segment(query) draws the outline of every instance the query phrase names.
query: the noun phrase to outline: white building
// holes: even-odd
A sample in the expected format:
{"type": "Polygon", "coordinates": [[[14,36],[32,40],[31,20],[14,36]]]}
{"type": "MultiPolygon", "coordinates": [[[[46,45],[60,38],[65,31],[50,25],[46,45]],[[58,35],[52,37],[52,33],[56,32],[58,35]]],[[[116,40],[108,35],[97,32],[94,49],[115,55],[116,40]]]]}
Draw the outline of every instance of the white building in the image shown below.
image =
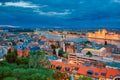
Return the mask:
{"type": "Polygon", "coordinates": [[[106,52],[106,48],[102,47],[101,49],[97,49],[89,48],[85,48],[80,52],[84,55],[86,55],[86,54],[88,51],[92,53],[92,55],[97,56],[104,56],[104,55],[106,52]]]}

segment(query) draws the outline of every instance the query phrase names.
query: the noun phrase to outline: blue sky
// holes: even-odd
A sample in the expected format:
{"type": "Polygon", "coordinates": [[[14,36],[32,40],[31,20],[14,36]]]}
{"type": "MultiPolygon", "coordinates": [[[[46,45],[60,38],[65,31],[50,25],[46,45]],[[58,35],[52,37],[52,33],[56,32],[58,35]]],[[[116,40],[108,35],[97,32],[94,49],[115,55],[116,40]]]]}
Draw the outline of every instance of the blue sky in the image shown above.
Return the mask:
{"type": "Polygon", "coordinates": [[[36,27],[53,27],[72,28],[90,28],[88,29],[95,28],[101,28],[105,27],[110,28],[119,28],[120,26],[120,0],[0,0],[0,25],[10,25],[14,26],[31,28],[36,27]]]}

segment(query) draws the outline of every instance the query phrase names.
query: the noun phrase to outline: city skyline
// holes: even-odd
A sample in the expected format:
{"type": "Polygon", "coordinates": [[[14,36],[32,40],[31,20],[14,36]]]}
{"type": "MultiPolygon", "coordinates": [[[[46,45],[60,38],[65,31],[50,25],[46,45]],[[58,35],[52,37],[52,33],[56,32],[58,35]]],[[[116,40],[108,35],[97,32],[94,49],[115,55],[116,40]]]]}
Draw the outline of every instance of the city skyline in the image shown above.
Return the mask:
{"type": "Polygon", "coordinates": [[[54,0],[56,1],[50,0],[45,1],[43,0],[39,1],[39,0],[18,0],[14,0],[8,1],[10,0],[3,0],[5,1],[0,1],[0,26],[6,25],[10,25],[15,26],[22,28],[28,28],[39,27],[39,28],[43,27],[48,28],[46,27],[54,28],[52,27],[63,28],[88,28],[86,29],[95,28],[103,28],[104,26],[107,28],[119,28],[120,24],[120,8],[119,10],[120,4],[120,0],[99,0],[101,1],[95,0],[65,0],[67,1],[61,0],[54,0]]]}

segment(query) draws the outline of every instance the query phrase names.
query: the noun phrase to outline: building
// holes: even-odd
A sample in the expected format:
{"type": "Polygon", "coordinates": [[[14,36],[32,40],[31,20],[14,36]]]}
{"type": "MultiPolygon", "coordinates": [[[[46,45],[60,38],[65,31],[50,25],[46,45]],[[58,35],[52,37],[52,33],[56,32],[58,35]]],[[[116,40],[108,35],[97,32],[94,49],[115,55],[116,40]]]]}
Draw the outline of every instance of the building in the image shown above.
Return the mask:
{"type": "Polygon", "coordinates": [[[17,49],[17,56],[22,57],[20,56],[27,57],[29,54],[29,49],[17,49]]]}
{"type": "Polygon", "coordinates": [[[103,58],[96,57],[92,57],[84,56],[83,54],[79,53],[70,53],[68,56],[68,61],[69,63],[73,63],[79,65],[83,63],[89,63],[99,61],[103,61],[101,59],[103,58]]]}
{"type": "Polygon", "coordinates": [[[28,56],[30,51],[27,44],[25,42],[25,44],[21,42],[18,42],[16,46],[15,47],[17,50],[17,56],[24,56],[24,57],[28,56]]]}
{"type": "Polygon", "coordinates": [[[80,52],[84,55],[86,55],[87,52],[91,52],[93,56],[106,56],[106,48],[102,47],[103,48],[98,49],[100,48],[96,49],[98,48],[85,48],[80,52]]]}
{"type": "Polygon", "coordinates": [[[0,46],[0,58],[4,58],[3,57],[6,53],[7,55],[8,49],[5,47],[0,46]]]}
{"type": "Polygon", "coordinates": [[[91,61],[95,61],[94,60],[87,57],[82,57],[84,56],[76,53],[71,53],[68,55],[68,59],[69,63],[71,63],[78,64],[79,66],[79,64],[91,61]]]}
{"type": "Polygon", "coordinates": [[[96,31],[97,32],[90,32],[86,35],[88,35],[88,38],[94,38],[103,39],[107,39],[110,40],[108,39],[113,40],[120,40],[120,34],[118,34],[114,32],[108,32],[104,27],[104,29],[96,31]]]}
{"type": "Polygon", "coordinates": [[[79,65],[67,63],[65,63],[53,60],[54,61],[51,61],[50,69],[51,67],[51,69],[55,69],[60,71],[69,73],[70,74],[78,75],[81,76],[79,75],[84,76],[82,75],[87,76],[89,76],[93,78],[95,79],[93,80],[120,80],[120,70],[115,69],[106,67],[103,67],[103,68],[90,65],[87,65],[83,64],[79,65]]]}

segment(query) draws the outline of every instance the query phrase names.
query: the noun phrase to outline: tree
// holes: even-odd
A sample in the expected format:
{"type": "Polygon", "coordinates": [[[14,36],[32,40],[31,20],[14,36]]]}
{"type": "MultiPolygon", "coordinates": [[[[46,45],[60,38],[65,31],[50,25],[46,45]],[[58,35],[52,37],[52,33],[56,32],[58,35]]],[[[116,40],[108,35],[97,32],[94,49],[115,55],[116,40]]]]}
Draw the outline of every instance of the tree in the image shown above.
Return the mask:
{"type": "Polygon", "coordinates": [[[107,41],[105,41],[104,45],[107,45],[107,41]]]}
{"type": "Polygon", "coordinates": [[[7,77],[11,75],[12,70],[8,67],[0,67],[0,80],[4,78],[5,77],[7,77]]]}
{"type": "MultiPolygon", "coordinates": [[[[39,68],[25,68],[22,66],[20,66],[24,64],[16,65],[14,64],[16,63],[8,63],[4,61],[0,62],[1,67],[0,65],[0,80],[55,80],[53,74],[53,70],[48,69],[43,67],[39,68]],[[13,67],[14,66],[16,67],[13,67]]],[[[27,64],[26,66],[28,66],[27,64]]]]}
{"type": "Polygon", "coordinates": [[[37,52],[32,55],[29,56],[29,67],[32,68],[30,67],[34,68],[45,67],[45,66],[50,64],[50,60],[49,62],[48,58],[46,58],[46,56],[44,52],[37,51],[37,52]]]}
{"type": "Polygon", "coordinates": [[[92,43],[89,41],[84,42],[87,44],[87,43],[90,44],[92,43]]]}
{"type": "Polygon", "coordinates": [[[19,69],[14,69],[12,73],[12,76],[17,77],[15,78],[21,79],[25,74],[26,76],[26,70],[22,68],[17,68],[19,69]],[[21,78],[21,76],[22,76],[22,77],[21,78]]]}
{"type": "Polygon", "coordinates": [[[52,44],[51,47],[53,50],[56,49],[56,46],[52,44]]]}
{"type": "Polygon", "coordinates": [[[56,51],[57,50],[53,49],[53,54],[56,55],[56,51]]]}
{"type": "Polygon", "coordinates": [[[64,54],[64,58],[65,58],[69,59],[68,58],[69,53],[65,53],[67,54],[64,54]]]}
{"type": "Polygon", "coordinates": [[[54,74],[55,79],[58,80],[67,80],[69,77],[67,73],[58,71],[55,71],[54,74]]]}
{"type": "Polygon", "coordinates": [[[12,52],[5,55],[6,60],[10,63],[14,63],[16,60],[17,56],[15,52],[12,52]]]}
{"type": "Polygon", "coordinates": [[[59,56],[63,57],[63,49],[60,49],[58,53],[59,56]]]}
{"type": "Polygon", "coordinates": [[[78,79],[80,80],[93,80],[91,77],[83,76],[78,79]]]}
{"type": "Polygon", "coordinates": [[[16,59],[16,63],[19,64],[28,64],[29,60],[28,57],[17,57],[16,59]]]}
{"type": "Polygon", "coordinates": [[[89,51],[85,54],[88,55],[90,57],[92,57],[92,53],[89,51]]]}

